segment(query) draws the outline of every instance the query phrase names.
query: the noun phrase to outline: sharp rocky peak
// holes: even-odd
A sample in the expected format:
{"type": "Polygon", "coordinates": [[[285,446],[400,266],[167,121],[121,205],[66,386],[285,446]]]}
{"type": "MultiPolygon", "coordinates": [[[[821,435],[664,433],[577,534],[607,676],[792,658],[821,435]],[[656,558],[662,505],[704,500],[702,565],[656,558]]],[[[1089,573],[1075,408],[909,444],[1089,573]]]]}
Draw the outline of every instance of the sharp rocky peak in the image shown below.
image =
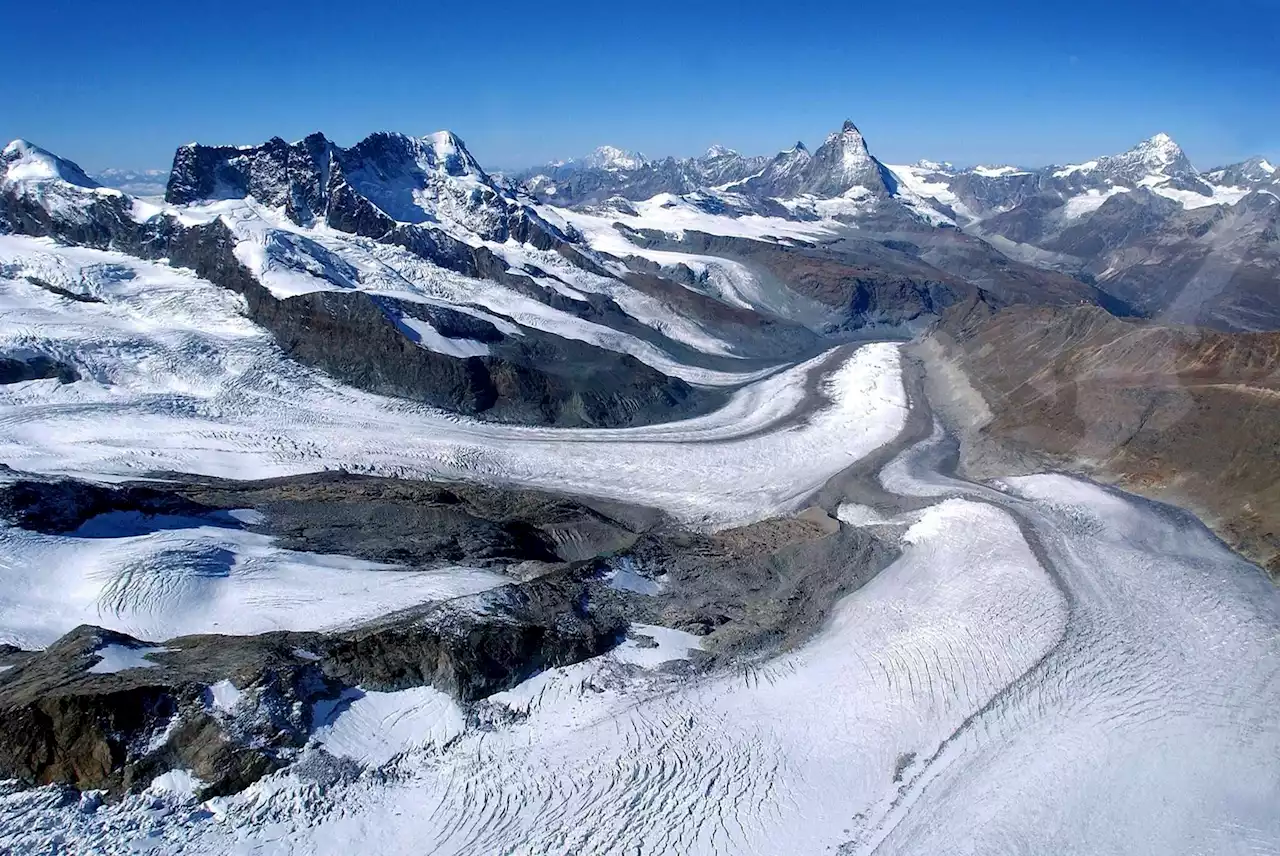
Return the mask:
{"type": "Polygon", "coordinates": [[[383,234],[395,224],[422,225],[502,241],[525,215],[516,199],[486,174],[458,136],[446,130],[418,137],[381,130],[344,149],[318,133],[291,144],[277,137],[258,146],[236,147],[183,146],[176,154],[165,198],[174,205],[204,200],[252,198],[262,204],[283,209],[292,220],[305,225],[322,219],[340,230],[383,234]]]}
{"type": "Polygon", "coordinates": [[[373,133],[344,152],[352,158],[367,158],[377,162],[382,168],[395,171],[418,170],[430,172],[442,171],[449,175],[457,176],[470,175],[485,179],[484,170],[467,149],[461,138],[446,129],[420,138],[397,132],[382,131],[373,133]]]}
{"type": "Polygon", "coordinates": [[[839,196],[856,187],[863,187],[877,196],[890,193],[885,177],[886,171],[870,153],[863,135],[852,121],[846,120],[840,130],[828,135],[822,146],[813,154],[801,192],[821,197],[839,196]]]}
{"type": "Polygon", "coordinates": [[[1167,163],[1184,153],[1175,141],[1168,134],[1161,132],[1143,141],[1133,148],[1129,152],[1140,154],[1153,160],[1167,163]]]}
{"type": "Polygon", "coordinates": [[[1105,158],[1101,162],[1104,167],[1120,173],[1129,178],[1142,178],[1137,173],[1145,169],[1147,175],[1195,175],[1196,171],[1178,144],[1167,134],[1162,132],[1146,139],[1124,153],[1105,158]]]}

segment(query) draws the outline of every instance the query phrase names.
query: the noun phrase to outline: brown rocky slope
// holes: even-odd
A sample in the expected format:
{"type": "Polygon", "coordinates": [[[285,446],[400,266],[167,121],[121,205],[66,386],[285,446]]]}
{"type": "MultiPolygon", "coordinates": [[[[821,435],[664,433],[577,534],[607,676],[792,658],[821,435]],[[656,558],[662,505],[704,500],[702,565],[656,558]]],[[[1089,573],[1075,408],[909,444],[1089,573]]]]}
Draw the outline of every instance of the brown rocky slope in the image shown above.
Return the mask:
{"type": "Polygon", "coordinates": [[[1012,306],[997,311],[981,294],[952,308],[915,350],[928,363],[947,409],[967,424],[962,464],[972,478],[999,475],[993,457],[1023,457],[1026,466],[1048,463],[1121,485],[1128,490],[1192,509],[1229,544],[1280,576],[1280,333],[1230,333],[1117,319],[1096,306],[1012,306]]]}

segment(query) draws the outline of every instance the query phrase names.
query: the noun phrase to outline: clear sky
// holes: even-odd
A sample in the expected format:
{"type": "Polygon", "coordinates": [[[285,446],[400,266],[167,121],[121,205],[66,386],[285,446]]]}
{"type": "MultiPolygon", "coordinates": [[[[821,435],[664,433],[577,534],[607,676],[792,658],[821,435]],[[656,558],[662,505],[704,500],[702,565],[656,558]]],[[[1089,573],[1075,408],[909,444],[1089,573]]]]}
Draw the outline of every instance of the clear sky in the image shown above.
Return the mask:
{"type": "Polygon", "coordinates": [[[3,12],[3,69],[0,79],[0,138],[28,138],[91,169],[168,166],[174,147],[186,142],[255,143],[275,135],[294,140],[316,129],[346,145],[379,128],[422,134],[448,127],[490,168],[519,166],[580,154],[604,142],[654,155],[698,153],[716,142],[750,153],[773,152],[799,139],[815,145],[848,116],[861,127],[874,153],[890,163],[929,158],[963,162],[1064,163],[1124,149],[1159,130],[1170,133],[1201,168],[1259,153],[1280,159],[1280,0],[1082,0],[1078,2],[809,2],[580,2],[429,2],[220,0],[216,2],[14,0],[3,12]]]}

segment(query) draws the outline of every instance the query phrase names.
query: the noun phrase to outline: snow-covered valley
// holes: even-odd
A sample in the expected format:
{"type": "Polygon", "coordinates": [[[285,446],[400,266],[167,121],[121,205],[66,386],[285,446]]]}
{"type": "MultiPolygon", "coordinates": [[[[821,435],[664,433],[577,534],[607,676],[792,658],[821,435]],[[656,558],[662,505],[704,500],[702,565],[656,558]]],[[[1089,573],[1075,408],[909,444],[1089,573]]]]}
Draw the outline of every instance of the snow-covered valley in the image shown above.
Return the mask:
{"type": "MultiPolygon", "coordinates": [[[[80,727],[67,743],[0,737],[23,780],[0,783],[0,851],[17,853],[468,854],[1280,854],[1280,595],[1261,570],[1233,553],[1191,514],[1054,471],[974,481],[958,472],[960,433],[925,394],[928,367],[888,337],[920,330],[953,300],[986,306],[938,246],[975,247],[932,202],[966,219],[963,181],[1024,181],[1019,168],[898,168],[902,186],[849,123],[812,156],[800,146],[715,190],[582,207],[547,206],[486,175],[454,135],[375,135],[345,150],[316,135],[292,145],[179,149],[169,202],[131,200],[28,144],[6,148],[16,232],[0,236],[0,499],[0,695],[24,734],[80,727]],[[406,375],[525,403],[568,402],[529,421],[386,391],[386,375],[406,375]],[[582,399],[625,375],[610,410],[590,411],[582,399]],[[656,400],[675,417],[634,419],[656,400]]],[[[1092,179],[1062,204],[1075,220],[1142,192],[1092,179]]],[[[1170,140],[1157,138],[1104,166],[1165,169],[1183,157],[1170,140]]],[[[1164,171],[1151,187],[1167,202],[1182,194],[1164,171]]],[[[647,162],[613,151],[609,169],[640,170],[647,162]]],[[[1094,294],[1075,281],[1053,301],[1094,294]]],[[[1024,268],[1033,289],[1062,283],[1024,268]]]]}
{"type": "MultiPolygon", "coordinates": [[[[547,672],[473,707],[501,725],[476,728],[452,699],[430,689],[366,695],[328,715],[313,744],[366,770],[333,778],[314,751],[238,796],[198,803],[159,788],[89,813],[36,790],[0,798],[7,845],[21,853],[61,846],[73,852],[344,853],[361,846],[388,852],[425,846],[438,853],[935,853],[940,852],[1273,853],[1280,726],[1276,628],[1280,606],[1272,585],[1187,516],[1059,475],[1023,477],[982,488],[936,474],[927,442],[904,453],[897,470],[915,493],[949,495],[883,524],[901,530],[903,555],[865,587],[842,601],[825,630],[799,651],[730,672],[693,678],[658,667],[663,656],[634,661],[622,651],[547,672]]],[[[658,638],[678,661],[687,643],[658,638]]]]}
{"type": "Polygon", "coordinates": [[[91,376],[73,385],[39,380],[0,388],[0,458],[17,470],[117,479],[177,471],[233,478],[259,478],[333,468],[380,475],[484,479],[633,501],[660,507],[693,524],[725,527],[789,510],[847,464],[896,437],[906,408],[894,344],[841,348],[747,384],[716,412],[689,420],[634,429],[566,430],[488,424],[348,388],[287,360],[264,332],[241,316],[236,296],[182,272],[112,253],[61,248],[31,239],[0,236],[0,262],[10,270],[0,297],[0,345],[76,357],[88,365],[91,376]],[[21,279],[28,272],[89,288],[103,303],[75,303],[21,279]],[[798,415],[816,397],[833,403],[798,415]]]}

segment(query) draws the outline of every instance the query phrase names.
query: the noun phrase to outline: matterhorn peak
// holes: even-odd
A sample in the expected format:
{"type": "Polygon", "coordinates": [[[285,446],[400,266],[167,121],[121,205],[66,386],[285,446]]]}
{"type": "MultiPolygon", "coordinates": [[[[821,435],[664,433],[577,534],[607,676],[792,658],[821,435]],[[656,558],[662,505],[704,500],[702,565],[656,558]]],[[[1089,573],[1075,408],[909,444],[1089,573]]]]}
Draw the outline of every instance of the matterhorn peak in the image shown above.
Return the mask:
{"type": "Polygon", "coordinates": [[[842,153],[842,159],[856,161],[860,164],[870,158],[865,139],[855,124],[850,120],[846,119],[839,130],[828,135],[822,148],[837,146],[842,153]]]}
{"type": "Polygon", "coordinates": [[[811,170],[802,188],[804,192],[823,197],[837,196],[856,186],[864,187],[876,194],[886,190],[879,163],[871,156],[863,136],[851,120],[846,120],[838,132],[830,134],[814,155],[811,170]]]}

